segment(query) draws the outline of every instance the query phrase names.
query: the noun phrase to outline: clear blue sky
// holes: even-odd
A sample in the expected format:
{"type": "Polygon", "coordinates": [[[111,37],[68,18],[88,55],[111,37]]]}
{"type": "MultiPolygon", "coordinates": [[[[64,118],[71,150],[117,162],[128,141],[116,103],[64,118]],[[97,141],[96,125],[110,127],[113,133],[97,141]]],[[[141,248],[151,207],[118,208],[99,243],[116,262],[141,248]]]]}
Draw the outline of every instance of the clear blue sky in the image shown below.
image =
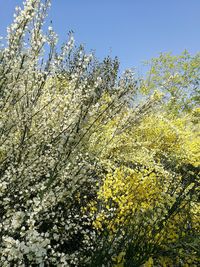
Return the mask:
{"type": "MultiPolygon", "coordinates": [[[[73,30],[76,43],[85,43],[87,50],[95,50],[97,55],[100,59],[107,55],[118,56],[121,62],[121,70],[132,67],[137,67],[141,66],[141,62],[156,56],[161,52],[171,51],[174,54],[179,54],[185,49],[189,50],[192,54],[200,51],[200,0],[52,0],[52,5],[49,17],[53,22],[53,27],[59,35],[61,41],[65,41],[68,30],[73,30]]],[[[22,5],[23,0],[0,0],[0,35],[5,35],[6,28],[12,20],[12,14],[16,5],[22,5]]]]}

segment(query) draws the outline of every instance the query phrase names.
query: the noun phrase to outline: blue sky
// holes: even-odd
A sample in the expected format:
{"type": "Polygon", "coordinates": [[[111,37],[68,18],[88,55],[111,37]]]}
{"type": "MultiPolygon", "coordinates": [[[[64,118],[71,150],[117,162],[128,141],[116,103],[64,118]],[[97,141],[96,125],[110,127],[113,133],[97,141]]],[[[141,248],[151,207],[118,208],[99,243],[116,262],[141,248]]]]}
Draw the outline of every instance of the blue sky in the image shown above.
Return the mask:
{"type": "MultiPolygon", "coordinates": [[[[193,54],[200,51],[200,0],[52,0],[52,5],[49,17],[53,22],[53,27],[59,35],[61,41],[66,40],[68,31],[73,30],[76,43],[84,43],[88,51],[95,50],[97,56],[101,59],[108,54],[112,56],[118,56],[121,63],[121,71],[126,68],[135,67],[142,71],[141,63],[145,60],[148,60],[156,56],[161,52],[171,52],[174,54],[180,54],[185,48],[193,54]]],[[[15,5],[22,5],[23,0],[0,0],[0,35],[5,35],[6,28],[12,20],[15,5]]]]}

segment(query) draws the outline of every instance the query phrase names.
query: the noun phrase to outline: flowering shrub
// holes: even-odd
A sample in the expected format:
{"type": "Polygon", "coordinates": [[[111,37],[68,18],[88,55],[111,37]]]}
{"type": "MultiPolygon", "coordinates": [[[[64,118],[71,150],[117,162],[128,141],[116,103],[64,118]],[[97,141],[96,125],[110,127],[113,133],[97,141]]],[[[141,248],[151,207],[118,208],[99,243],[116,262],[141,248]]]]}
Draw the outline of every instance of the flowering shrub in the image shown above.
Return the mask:
{"type": "Polygon", "coordinates": [[[163,108],[163,96],[158,90],[144,99],[140,94],[141,88],[132,71],[128,70],[118,79],[118,59],[105,58],[101,63],[91,54],[87,54],[82,46],[75,48],[73,36],[69,33],[69,39],[58,51],[57,44],[57,36],[50,26],[45,34],[44,24],[50,1],[26,0],[23,9],[17,8],[13,24],[8,28],[7,45],[0,50],[0,134],[0,258],[1,266],[139,266],[165,266],[170,265],[187,266],[197,266],[199,261],[198,249],[199,239],[198,213],[199,167],[199,110],[194,108],[191,113],[174,117],[169,115],[163,108]]]}
{"type": "MultiPolygon", "coordinates": [[[[107,257],[111,260],[113,253],[118,266],[151,266],[166,266],[163,262],[168,261],[168,266],[187,265],[197,266],[199,259],[198,252],[199,238],[199,229],[197,225],[199,210],[198,196],[199,188],[199,164],[200,140],[195,127],[188,122],[188,116],[169,120],[159,114],[145,115],[140,122],[125,131],[117,138],[110,141],[107,147],[107,154],[103,156],[103,160],[107,166],[108,171],[98,192],[96,202],[92,201],[89,206],[90,212],[96,214],[96,219],[93,224],[101,232],[109,232],[105,247],[111,246],[112,250],[111,255],[103,254],[102,258],[107,257]]],[[[106,137],[111,133],[105,128],[103,148],[106,143],[106,137]]]]}

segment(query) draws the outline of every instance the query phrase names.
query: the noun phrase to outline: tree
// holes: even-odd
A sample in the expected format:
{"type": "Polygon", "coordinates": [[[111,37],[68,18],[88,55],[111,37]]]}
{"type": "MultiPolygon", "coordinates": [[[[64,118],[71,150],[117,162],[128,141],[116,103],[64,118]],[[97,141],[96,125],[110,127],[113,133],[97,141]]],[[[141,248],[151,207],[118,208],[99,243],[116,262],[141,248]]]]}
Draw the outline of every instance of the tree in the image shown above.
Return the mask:
{"type": "Polygon", "coordinates": [[[190,111],[194,108],[200,104],[200,97],[199,99],[200,91],[200,83],[199,79],[200,75],[200,53],[198,53],[193,56],[191,55],[185,50],[181,55],[174,56],[170,53],[161,53],[159,57],[153,59],[148,63],[150,67],[149,73],[144,81],[142,88],[143,92],[150,92],[156,89],[164,93],[166,105],[169,110],[169,113],[179,113],[184,111],[186,112],[190,111]]]}

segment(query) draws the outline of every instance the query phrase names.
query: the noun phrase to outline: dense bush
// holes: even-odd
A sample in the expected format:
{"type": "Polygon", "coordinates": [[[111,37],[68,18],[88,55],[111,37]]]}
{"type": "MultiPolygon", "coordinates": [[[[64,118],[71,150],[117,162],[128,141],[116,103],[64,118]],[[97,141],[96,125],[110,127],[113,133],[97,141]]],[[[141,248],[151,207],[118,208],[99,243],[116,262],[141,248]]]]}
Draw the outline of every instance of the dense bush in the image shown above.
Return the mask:
{"type": "Polygon", "coordinates": [[[166,266],[198,266],[200,258],[199,251],[199,227],[198,223],[199,207],[199,173],[200,151],[198,95],[199,89],[199,55],[193,58],[189,56],[173,58],[168,55],[155,59],[151,76],[142,80],[137,79],[129,69],[118,78],[119,61],[108,57],[100,63],[93,54],[87,54],[82,46],[75,47],[73,37],[70,33],[68,41],[59,50],[57,46],[57,37],[51,26],[44,34],[44,23],[50,1],[28,0],[24,4],[24,9],[17,8],[14,21],[8,30],[7,43],[0,51],[0,118],[0,143],[0,266],[166,266]],[[184,92],[193,89],[192,94],[184,93],[184,100],[187,105],[181,105],[174,92],[179,93],[182,88],[184,92]]]}

